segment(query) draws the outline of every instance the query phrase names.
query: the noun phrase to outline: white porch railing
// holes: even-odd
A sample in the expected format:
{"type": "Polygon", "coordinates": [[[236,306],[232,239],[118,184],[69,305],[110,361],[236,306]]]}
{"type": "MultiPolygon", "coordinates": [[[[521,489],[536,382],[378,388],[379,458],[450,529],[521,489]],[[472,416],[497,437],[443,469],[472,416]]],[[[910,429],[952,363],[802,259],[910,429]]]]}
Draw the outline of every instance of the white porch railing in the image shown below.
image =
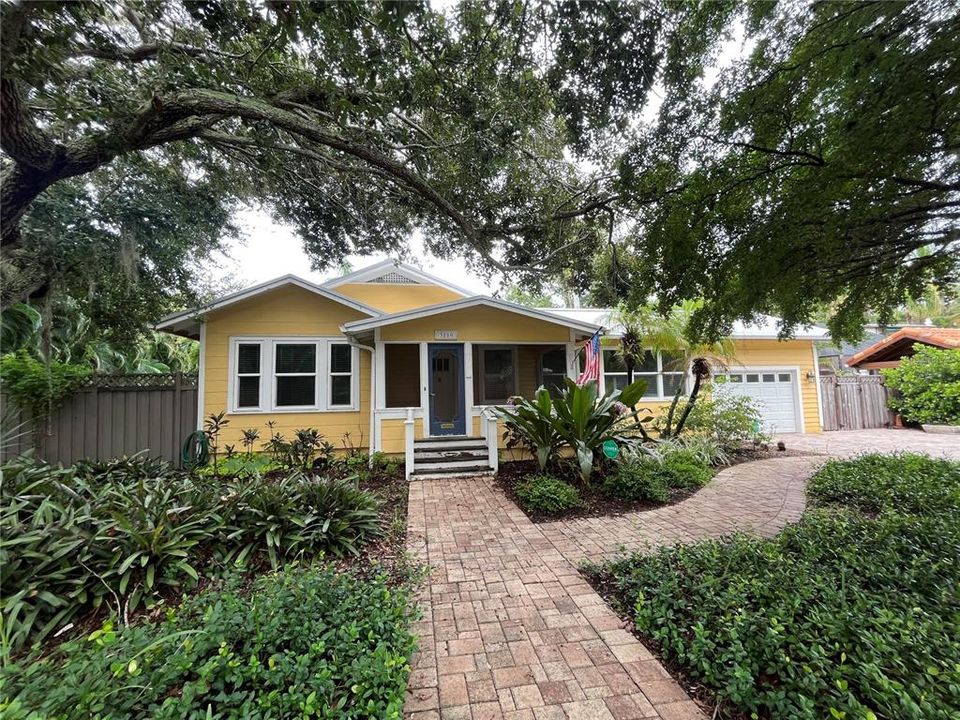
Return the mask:
{"type": "Polygon", "coordinates": [[[414,471],[414,451],[415,429],[414,408],[407,408],[407,414],[404,422],[405,454],[405,479],[409,481],[414,471]]]}
{"type": "Polygon", "coordinates": [[[481,434],[486,439],[488,454],[488,464],[495,474],[498,470],[499,458],[497,416],[491,408],[486,408],[480,413],[481,429],[481,434]]]}

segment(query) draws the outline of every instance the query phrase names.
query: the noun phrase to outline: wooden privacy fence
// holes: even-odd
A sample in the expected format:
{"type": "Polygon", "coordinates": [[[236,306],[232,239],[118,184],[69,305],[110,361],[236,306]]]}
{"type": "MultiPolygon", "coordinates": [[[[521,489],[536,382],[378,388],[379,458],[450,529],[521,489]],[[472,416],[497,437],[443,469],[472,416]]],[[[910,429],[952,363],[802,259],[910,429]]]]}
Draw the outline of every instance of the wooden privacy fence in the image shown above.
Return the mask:
{"type": "Polygon", "coordinates": [[[823,376],[820,380],[824,430],[852,430],[889,427],[894,424],[894,413],[886,407],[889,391],[880,376],[823,376]]]}
{"type": "Polygon", "coordinates": [[[147,450],[149,455],[179,463],[181,445],[187,436],[196,429],[198,392],[196,375],[171,374],[95,375],[59,408],[54,410],[49,420],[40,419],[36,425],[25,411],[6,408],[7,397],[3,397],[5,423],[15,429],[5,428],[5,434],[14,436],[5,439],[0,450],[4,459],[35,447],[35,455],[50,463],[70,464],[81,459],[103,460],[147,450]]]}

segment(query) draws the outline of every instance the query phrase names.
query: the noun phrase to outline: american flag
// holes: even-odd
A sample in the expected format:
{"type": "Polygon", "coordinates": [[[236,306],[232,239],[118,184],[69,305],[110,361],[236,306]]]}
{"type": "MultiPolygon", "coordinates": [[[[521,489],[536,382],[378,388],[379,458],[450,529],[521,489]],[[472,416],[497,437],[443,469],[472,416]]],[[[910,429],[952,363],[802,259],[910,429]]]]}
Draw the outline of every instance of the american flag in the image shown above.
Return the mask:
{"type": "Polygon", "coordinates": [[[599,384],[600,370],[600,333],[598,330],[584,346],[585,354],[585,366],[583,371],[577,379],[576,383],[581,386],[592,380],[599,384]]]}

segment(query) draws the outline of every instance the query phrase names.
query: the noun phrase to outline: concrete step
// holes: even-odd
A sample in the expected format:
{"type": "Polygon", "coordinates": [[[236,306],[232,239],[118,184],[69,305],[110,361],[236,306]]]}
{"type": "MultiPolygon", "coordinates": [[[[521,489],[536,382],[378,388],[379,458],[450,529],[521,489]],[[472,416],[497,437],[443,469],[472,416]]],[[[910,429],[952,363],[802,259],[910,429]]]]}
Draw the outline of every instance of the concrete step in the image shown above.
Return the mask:
{"type": "Polygon", "coordinates": [[[440,479],[456,477],[468,477],[487,476],[492,477],[494,473],[490,467],[485,465],[475,465],[477,466],[467,467],[441,471],[422,469],[415,469],[411,476],[411,480],[417,480],[440,479]]]}
{"type": "Polygon", "coordinates": [[[469,449],[486,448],[487,444],[485,438],[479,438],[459,436],[451,436],[443,439],[437,438],[432,438],[414,441],[414,447],[415,451],[443,450],[448,451],[452,450],[469,449]]]}
{"type": "Polygon", "coordinates": [[[414,467],[414,471],[421,470],[441,471],[442,470],[458,470],[464,468],[471,468],[478,467],[489,468],[485,458],[469,458],[460,460],[447,460],[425,461],[415,460],[414,467]]]}
{"type": "Polygon", "coordinates": [[[481,448],[461,448],[438,450],[419,450],[415,449],[414,456],[415,462],[426,461],[432,461],[470,459],[474,459],[485,461],[488,456],[487,447],[481,448]]]}

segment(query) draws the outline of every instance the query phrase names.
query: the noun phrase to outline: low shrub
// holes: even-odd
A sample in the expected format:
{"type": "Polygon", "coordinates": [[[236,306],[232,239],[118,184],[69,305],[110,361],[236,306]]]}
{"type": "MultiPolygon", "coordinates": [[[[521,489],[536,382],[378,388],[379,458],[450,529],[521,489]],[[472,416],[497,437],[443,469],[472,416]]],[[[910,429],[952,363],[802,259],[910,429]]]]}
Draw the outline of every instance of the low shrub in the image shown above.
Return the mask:
{"type": "Polygon", "coordinates": [[[715,438],[703,433],[685,435],[677,441],[680,447],[692,453],[701,464],[708,466],[730,465],[731,460],[729,452],[715,438]]]}
{"type": "Polygon", "coordinates": [[[819,470],[808,484],[808,495],[820,505],[837,504],[846,505],[867,513],[896,512],[925,515],[953,512],[960,508],[960,463],[919,454],[884,455],[872,454],[862,456],[853,461],[830,461],[819,470]]]}
{"type": "Polygon", "coordinates": [[[555,515],[577,508],[581,505],[581,499],[578,490],[571,485],[554,477],[543,475],[537,475],[529,478],[516,487],[515,491],[521,507],[528,512],[555,515]]]}
{"type": "Polygon", "coordinates": [[[275,460],[268,454],[237,454],[219,460],[216,466],[208,465],[196,469],[197,474],[201,476],[218,476],[223,477],[246,478],[255,475],[263,475],[283,469],[283,465],[275,460]]]}
{"type": "Polygon", "coordinates": [[[11,720],[30,718],[110,717],[116,720],[131,718],[242,718],[255,717],[400,718],[409,670],[408,659],[416,645],[408,627],[412,619],[411,602],[406,588],[389,588],[383,578],[366,580],[324,567],[290,569],[258,578],[249,589],[238,579],[230,579],[222,589],[207,591],[184,602],[163,621],[115,630],[108,624],[88,637],[68,641],[49,654],[29,656],[4,668],[0,714],[11,720]]]}
{"type": "Polygon", "coordinates": [[[709,468],[694,451],[681,447],[665,455],[662,464],[662,470],[666,485],[671,488],[698,488],[706,484],[711,478],[713,473],[709,468]]]}
{"type": "Polygon", "coordinates": [[[217,574],[225,564],[244,564],[264,554],[275,569],[285,558],[322,553],[355,554],[365,540],[380,533],[377,499],[348,480],[321,479],[298,473],[272,480],[258,476],[232,481],[173,472],[167,464],[135,457],[111,463],[83,463],[66,470],[26,460],[4,465],[0,501],[0,611],[3,623],[2,639],[7,650],[46,638],[70,622],[81,611],[107,603],[120,615],[152,605],[163,589],[197,582],[201,574],[217,574]]]}
{"type": "Polygon", "coordinates": [[[734,715],[793,719],[822,718],[896,718],[904,720],[945,720],[955,718],[960,704],[960,614],[957,602],[960,573],[956,550],[960,545],[960,510],[955,493],[959,463],[907,457],[881,459],[873,457],[827,464],[811,481],[811,495],[830,506],[809,511],[801,520],[770,540],[745,536],[662,549],[652,555],[635,555],[603,570],[621,610],[630,611],[637,628],[692,679],[712,689],[734,715]],[[925,467],[933,477],[913,490],[925,467]],[[941,483],[951,488],[933,492],[931,503],[921,499],[941,483]],[[875,517],[860,513],[861,508],[879,512],[875,517]]]}
{"type": "Polygon", "coordinates": [[[889,403],[890,407],[901,413],[906,420],[918,423],[960,425],[960,349],[941,349],[919,344],[914,345],[915,355],[903,359],[898,367],[881,371],[887,386],[893,390],[889,403]]]}
{"type": "Polygon", "coordinates": [[[715,440],[725,451],[738,451],[747,442],[766,442],[770,439],[769,435],[757,430],[760,426],[761,416],[759,404],[751,398],[726,392],[723,383],[717,381],[712,389],[710,396],[700,399],[693,407],[685,427],[687,431],[693,434],[704,434],[715,440]]]}
{"type": "Polygon", "coordinates": [[[669,491],[662,465],[658,459],[650,457],[641,457],[635,460],[621,463],[615,470],[604,479],[603,490],[606,494],[626,500],[643,501],[666,502],[669,498],[669,491]]]}

